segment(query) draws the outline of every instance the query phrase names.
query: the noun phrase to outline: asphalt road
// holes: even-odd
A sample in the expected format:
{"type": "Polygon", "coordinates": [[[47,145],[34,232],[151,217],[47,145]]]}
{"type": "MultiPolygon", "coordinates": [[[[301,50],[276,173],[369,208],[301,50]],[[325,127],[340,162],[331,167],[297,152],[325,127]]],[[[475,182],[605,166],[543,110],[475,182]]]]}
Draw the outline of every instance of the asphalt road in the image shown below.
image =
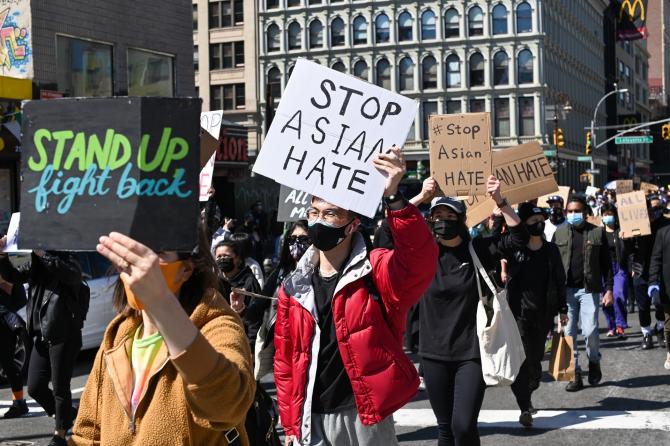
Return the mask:
{"type": "MultiPolygon", "coordinates": [[[[579,393],[567,393],[564,389],[565,384],[552,381],[546,373],[540,389],[533,396],[534,406],[540,410],[536,418],[536,427],[530,430],[521,428],[517,421],[519,413],[510,388],[491,388],[487,390],[479,425],[483,445],[509,446],[542,445],[595,445],[616,444],[639,445],[670,445],[670,372],[664,369],[665,350],[657,347],[649,352],[638,349],[641,339],[637,325],[637,312],[628,317],[632,326],[626,341],[605,338],[603,330],[601,335],[603,382],[597,387],[587,387],[579,393]]],[[[421,393],[395,416],[398,439],[403,446],[436,445],[437,432],[434,419],[425,391],[421,393]]],[[[54,422],[33,401],[30,416],[19,420],[0,420],[0,445],[47,445],[54,422]]],[[[72,384],[75,398],[79,397],[92,363],[95,351],[87,351],[80,355],[72,384]]],[[[0,415],[7,407],[12,395],[7,387],[0,387],[0,415]]],[[[545,357],[544,370],[548,362],[545,357]]],[[[265,385],[271,387],[271,380],[265,385]]]]}

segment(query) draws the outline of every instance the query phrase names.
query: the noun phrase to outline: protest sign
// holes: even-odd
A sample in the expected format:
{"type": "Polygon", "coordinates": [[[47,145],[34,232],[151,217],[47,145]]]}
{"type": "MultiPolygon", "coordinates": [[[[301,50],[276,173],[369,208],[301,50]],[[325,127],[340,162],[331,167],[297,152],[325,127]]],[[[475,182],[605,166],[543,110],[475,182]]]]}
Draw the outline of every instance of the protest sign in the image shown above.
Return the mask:
{"type": "Polygon", "coordinates": [[[202,169],[199,176],[199,202],[208,201],[209,197],[209,191],[211,187],[212,183],[215,163],[216,154],[212,154],[207,164],[202,169]]]}
{"type": "Polygon", "coordinates": [[[596,197],[596,196],[599,192],[599,188],[592,186],[587,186],[585,191],[585,195],[588,197],[596,197]]]}
{"type": "Polygon", "coordinates": [[[596,226],[602,227],[603,226],[602,219],[600,216],[588,216],[587,218],[587,222],[592,224],[596,226]]]}
{"type": "Polygon", "coordinates": [[[631,238],[637,236],[651,235],[651,231],[645,195],[643,191],[638,191],[617,195],[617,205],[620,229],[623,236],[622,238],[631,238]]]}
{"type": "Polygon", "coordinates": [[[567,205],[567,201],[570,193],[571,188],[568,186],[558,186],[558,192],[549,193],[542,196],[538,199],[538,206],[547,208],[551,207],[547,201],[550,198],[548,197],[557,195],[561,197],[563,201],[564,206],[567,205]]]}
{"type": "Polygon", "coordinates": [[[290,188],[282,185],[280,189],[278,208],[278,215],[277,220],[281,222],[292,222],[303,219],[307,219],[307,211],[311,205],[311,195],[305,192],[290,188]]]}
{"type": "Polygon", "coordinates": [[[63,250],[95,250],[99,236],[115,231],[123,233],[158,251],[178,250],[190,252],[196,245],[199,214],[197,196],[198,192],[199,152],[198,142],[200,99],[152,98],[73,98],[25,102],[23,106],[23,136],[21,204],[22,231],[19,240],[19,248],[63,250]]]}
{"type": "Polygon", "coordinates": [[[30,250],[19,250],[18,247],[19,230],[20,220],[20,213],[13,213],[11,217],[7,233],[7,238],[5,247],[3,252],[10,253],[30,253],[30,250]]]}
{"type": "Polygon", "coordinates": [[[223,117],[223,110],[207,112],[201,113],[200,124],[201,128],[201,132],[205,132],[210,134],[212,138],[216,140],[214,144],[211,139],[201,137],[201,157],[210,154],[205,165],[201,167],[199,182],[199,201],[207,201],[209,197],[208,191],[211,187],[215,162],[216,152],[218,145],[223,117]]]}
{"type": "Polygon", "coordinates": [[[616,180],[616,194],[618,195],[633,192],[633,180],[616,180]]]}
{"type": "Polygon", "coordinates": [[[650,183],[642,182],[640,184],[640,190],[644,192],[646,193],[644,194],[653,194],[658,192],[659,188],[658,186],[650,183]]]}
{"type": "Polygon", "coordinates": [[[486,193],[486,182],[492,170],[491,151],[491,130],[489,113],[469,113],[467,114],[433,115],[429,119],[429,140],[431,173],[443,192],[449,196],[469,196],[482,195],[486,193]]]}
{"type": "MultiPolygon", "coordinates": [[[[534,199],[542,195],[557,192],[559,189],[547,160],[537,142],[531,142],[511,148],[493,151],[492,161],[493,165],[493,174],[501,181],[501,194],[508,200],[509,204],[515,204],[534,199]]],[[[490,215],[495,206],[494,200],[482,196],[468,198],[466,202],[467,208],[468,225],[474,226],[483,220],[486,216],[490,215]]]]}
{"type": "Polygon", "coordinates": [[[304,59],[298,59],[253,169],[254,172],[270,178],[283,185],[310,193],[341,207],[372,217],[377,209],[384,190],[384,177],[372,164],[373,158],[393,146],[402,147],[416,114],[416,102],[351,76],[340,73],[304,59]]]}

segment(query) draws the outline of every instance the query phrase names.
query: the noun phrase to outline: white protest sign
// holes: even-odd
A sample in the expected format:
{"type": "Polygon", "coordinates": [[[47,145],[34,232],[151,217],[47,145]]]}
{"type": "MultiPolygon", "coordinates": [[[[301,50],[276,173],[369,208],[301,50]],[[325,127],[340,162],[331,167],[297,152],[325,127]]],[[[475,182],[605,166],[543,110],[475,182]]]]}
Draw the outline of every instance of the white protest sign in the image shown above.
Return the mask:
{"type": "MultiPolygon", "coordinates": [[[[223,118],[223,113],[222,109],[217,111],[203,112],[201,114],[201,128],[205,130],[218,142],[219,139],[223,118]]],[[[200,174],[199,183],[199,201],[208,201],[208,192],[211,186],[212,182],[214,167],[216,153],[216,149],[202,169],[200,174]]]]}
{"type": "Polygon", "coordinates": [[[212,184],[215,161],[216,153],[214,153],[200,173],[199,182],[199,201],[207,201],[209,198],[209,190],[212,184]]]}
{"type": "Polygon", "coordinates": [[[304,59],[299,59],[291,76],[253,169],[255,173],[268,177],[283,185],[309,193],[339,206],[370,217],[374,216],[384,190],[384,177],[372,164],[373,157],[395,145],[399,147],[403,145],[416,114],[416,101],[304,59]]]}
{"type": "Polygon", "coordinates": [[[8,229],[6,245],[4,251],[8,253],[30,253],[30,250],[19,250],[18,247],[19,227],[20,221],[20,213],[13,213],[11,217],[8,229]]]}

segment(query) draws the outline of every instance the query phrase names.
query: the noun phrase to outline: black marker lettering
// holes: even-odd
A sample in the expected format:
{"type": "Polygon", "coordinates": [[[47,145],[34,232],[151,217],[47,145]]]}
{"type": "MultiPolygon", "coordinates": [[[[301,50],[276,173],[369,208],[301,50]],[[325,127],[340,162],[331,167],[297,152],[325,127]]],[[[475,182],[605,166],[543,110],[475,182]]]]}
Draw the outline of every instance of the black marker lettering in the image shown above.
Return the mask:
{"type": "Polygon", "coordinates": [[[356,189],[353,186],[354,183],[359,183],[364,186],[366,184],[366,180],[363,179],[358,177],[359,174],[364,175],[369,175],[369,173],[365,171],[356,169],[353,173],[348,187],[350,191],[358,193],[362,195],[365,193],[362,190],[356,189]]]}
{"type": "Polygon", "coordinates": [[[333,161],[333,166],[339,167],[338,171],[337,171],[332,187],[334,189],[336,189],[340,175],[343,169],[348,170],[346,171],[351,170],[351,168],[342,164],[337,163],[333,161]]]}
{"type": "Polygon", "coordinates": [[[325,140],[325,135],[326,137],[325,131],[321,130],[320,124],[323,120],[324,121],[328,124],[330,123],[327,117],[321,117],[316,120],[315,127],[317,132],[318,131],[321,135],[321,139],[317,141],[314,134],[312,134],[312,141],[316,144],[322,144],[325,140]]]}
{"type": "Polygon", "coordinates": [[[301,117],[302,111],[299,110],[299,111],[294,114],[291,118],[284,126],[281,131],[281,133],[284,133],[287,128],[297,131],[298,135],[298,139],[300,139],[301,135],[301,117]],[[298,120],[297,127],[294,127],[290,125],[297,116],[298,120]]]}
{"type": "Polygon", "coordinates": [[[347,92],[341,108],[339,114],[342,116],[344,116],[350,100],[352,94],[356,94],[362,96],[364,96],[362,92],[354,89],[342,86],[339,88],[347,92]]]}
{"type": "Polygon", "coordinates": [[[324,79],[321,83],[321,89],[325,96],[326,101],[324,105],[318,104],[313,96],[310,101],[315,108],[321,109],[325,109],[330,107],[331,101],[331,97],[329,92],[327,91],[326,86],[330,86],[330,90],[335,91],[336,89],[334,82],[328,79],[324,79]]]}
{"type": "Polygon", "coordinates": [[[317,162],[313,168],[309,173],[306,178],[308,181],[313,172],[320,172],[320,184],[323,185],[324,179],[324,177],[325,157],[321,157],[317,162]]]}
{"type": "Polygon", "coordinates": [[[291,146],[283,167],[283,170],[287,170],[287,167],[290,161],[295,161],[299,163],[299,166],[296,172],[296,174],[300,174],[301,171],[305,160],[306,158],[307,153],[308,152],[304,151],[301,158],[292,158],[293,151],[295,146],[291,146]]]}
{"type": "Polygon", "coordinates": [[[392,116],[400,114],[401,110],[401,108],[398,103],[393,102],[389,102],[386,107],[382,115],[380,125],[383,125],[385,121],[388,116],[392,116]]]}

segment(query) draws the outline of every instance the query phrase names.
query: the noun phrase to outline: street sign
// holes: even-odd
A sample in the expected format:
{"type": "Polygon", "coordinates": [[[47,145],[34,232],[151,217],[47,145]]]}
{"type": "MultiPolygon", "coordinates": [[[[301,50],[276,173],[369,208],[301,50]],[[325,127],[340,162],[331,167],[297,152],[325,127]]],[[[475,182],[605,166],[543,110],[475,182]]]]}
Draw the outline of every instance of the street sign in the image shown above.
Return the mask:
{"type": "Polygon", "coordinates": [[[600,174],[600,169],[587,169],[586,172],[592,174],[600,174]]]}
{"type": "Polygon", "coordinates": [[[578,156],[577,159],[578,162],[590,162],[592,161],[592,157],[590,156],[578,156]]]}
{"type": "Polygon", "coordinates": [[[653,143],[653,136],[647,136],[641,135],[643,136],[633,136],[615,137],[615,144],[619,145],[626,144],[648,144],[653,143]]]}
{"type": "Polygon", "coordinates": [[[547,157],[553,157],[557,155],[557,150],[544,150],[544,155],[547,157]]]}

